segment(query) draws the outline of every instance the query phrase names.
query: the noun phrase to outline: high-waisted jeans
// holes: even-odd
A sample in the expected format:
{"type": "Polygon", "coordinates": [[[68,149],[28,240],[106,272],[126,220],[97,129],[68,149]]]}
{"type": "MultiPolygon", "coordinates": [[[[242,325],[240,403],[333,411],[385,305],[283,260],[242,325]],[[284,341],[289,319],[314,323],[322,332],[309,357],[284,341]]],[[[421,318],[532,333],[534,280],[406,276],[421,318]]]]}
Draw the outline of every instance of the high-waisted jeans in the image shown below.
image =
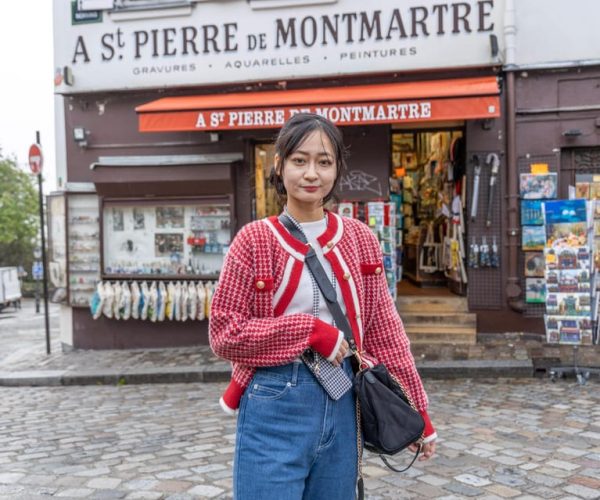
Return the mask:
{"type": "MultiPolygon", "coordinates": [[[[355,401],[352,389],[336,402],[330,399],[311,373],[302,362],[295,362],[288,365],[258,369],[241,401],[237,424],[237,431],[234,464],[234,499],[239,500],[354,500],[357,474],[357,438],[355,401]]],[[[350,360],[346,359],[343,366],[346,371],[353,378],[350,360]]]]}

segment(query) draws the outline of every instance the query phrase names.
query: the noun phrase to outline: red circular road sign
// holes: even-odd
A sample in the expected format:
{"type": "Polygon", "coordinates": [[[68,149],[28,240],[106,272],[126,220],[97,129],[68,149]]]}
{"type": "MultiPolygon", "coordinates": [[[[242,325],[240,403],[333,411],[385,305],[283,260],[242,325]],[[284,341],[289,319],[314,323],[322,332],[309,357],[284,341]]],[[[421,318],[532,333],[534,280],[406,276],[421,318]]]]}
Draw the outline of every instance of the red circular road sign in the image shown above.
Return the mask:
{"type": "Polygon", "coordinates": [[[33,174],[37,175],[41,172],[43,164],[43,156],[41,146],[37,144],[32,144],[29,149],[29,156],[28,156],[30,168],[33,174]]]}

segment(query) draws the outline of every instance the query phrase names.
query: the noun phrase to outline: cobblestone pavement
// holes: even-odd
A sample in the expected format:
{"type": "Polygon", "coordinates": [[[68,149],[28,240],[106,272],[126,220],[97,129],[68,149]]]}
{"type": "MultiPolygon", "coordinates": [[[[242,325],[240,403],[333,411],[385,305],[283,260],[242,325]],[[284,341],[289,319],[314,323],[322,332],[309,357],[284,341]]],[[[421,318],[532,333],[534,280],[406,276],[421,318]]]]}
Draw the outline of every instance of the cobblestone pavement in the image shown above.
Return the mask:
{"type": "Polygon", "coordinates": [[[218,367],[227,370],[230,365],[215,357],[208,346],[150,349],[108,350],[97,351],[89,350],[79,350],[63,353],[59,337],[59,305],[49,303],[51,342],[51,355],[46,355],[46,349],[43,302],[39,313],[35,314],[35,301],[25,298],[21,310],[15,311],[12,307],[0,314],[0,370],[20,371],[25,370],[85,370],[94,369],[98,370],[117,367],[140,368],[152,368],[158,366],[165,368],[192,366],[218,367]]]}
{"type": "MultiPolygon", "coordinates": [[[[0,387],[0,498],[130,498],[147,499],[231,498],[231,472],[235,419],[224,415],[218,407],[217,399],[224,384],[200,384],[19,388],[0,387]]],[[[431,413],[440,435],[438,453],[434,460],[418,464],[404,474],[388,473],[377,457],[367,456],[364,467],[368,499],[431,498],[591,499],[600,497],[600,385],[593,381],[581,387],[572,380],[561,380],[554,384],[547,380],[532,379],[522,380],[499,379],[473,382],[468,380],[426,382],[431,402],[431,413]]]]}

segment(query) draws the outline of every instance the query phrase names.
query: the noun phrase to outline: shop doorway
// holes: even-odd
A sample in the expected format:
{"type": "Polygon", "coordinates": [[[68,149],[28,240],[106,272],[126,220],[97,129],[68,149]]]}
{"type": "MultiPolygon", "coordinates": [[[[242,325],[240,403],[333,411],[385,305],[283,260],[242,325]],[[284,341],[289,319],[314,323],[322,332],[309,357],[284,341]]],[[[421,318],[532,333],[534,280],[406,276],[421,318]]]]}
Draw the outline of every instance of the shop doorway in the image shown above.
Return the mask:
{"type": "Polygon", "coordinates": [[[392,129],[391,149],[390,199],[397,204],[399,215],[398,227],[402,234],[400,238],[401,270],[398,274],[398,295],[465,295],[467,279],[465,265],[465,243],[466,229],[464,209],[466,197],[464,139],[464,127],[459,123],[447,127],[432,129],[392,129]]]}
{"type": "Polygon", "coordinates": [[[274,164],[275,148],[273,144],[267,143],[260,143],[254,145],[254,167],[253,171],[254,181],[254,189],[253,220],[261,219],[267,217],[279,214],[283,208],[280,202],[275,189],[269,182],[270,171],[274,164]]]}

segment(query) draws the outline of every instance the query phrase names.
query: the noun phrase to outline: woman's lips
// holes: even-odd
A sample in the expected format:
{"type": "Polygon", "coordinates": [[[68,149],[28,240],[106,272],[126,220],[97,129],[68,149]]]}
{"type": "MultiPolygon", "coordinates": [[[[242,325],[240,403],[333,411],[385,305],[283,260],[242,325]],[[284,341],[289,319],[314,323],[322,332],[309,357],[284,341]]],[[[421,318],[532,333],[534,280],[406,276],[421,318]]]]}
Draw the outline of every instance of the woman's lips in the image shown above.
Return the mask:
{"type": "Polygon", "coordinates": [[[310,192],[316,192],[318,190],[318,186],[303,186],[302,188],[307,191],[310,192]]]}

